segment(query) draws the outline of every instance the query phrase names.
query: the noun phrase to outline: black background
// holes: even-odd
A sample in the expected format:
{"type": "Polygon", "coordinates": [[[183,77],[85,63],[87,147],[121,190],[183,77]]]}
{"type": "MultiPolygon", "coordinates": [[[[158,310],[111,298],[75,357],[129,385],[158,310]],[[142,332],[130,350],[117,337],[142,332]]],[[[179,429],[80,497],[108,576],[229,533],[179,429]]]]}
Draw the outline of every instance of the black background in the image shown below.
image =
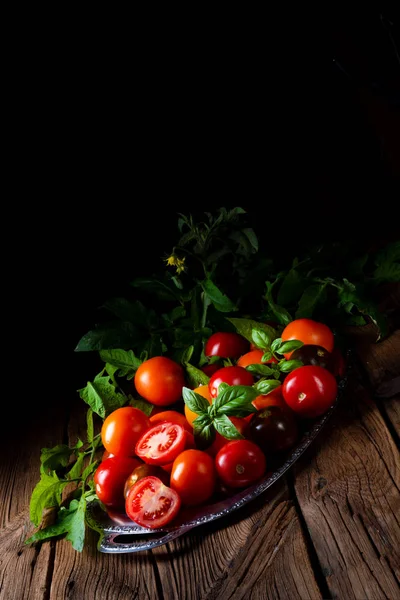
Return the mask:
{"type": "Polygon", "coordinates": [[[113,59],[99,45],[98,52],[59,53],[56,60],[48,58],[41,74],[35,70],[32,108],[25,113],[24,151],[28,165],[19,176],[26,186],[25,202],[15,205],[13,254],[18,256],[9,279],[10,319],[19,323],[21,334],[9,336],[8,345],[16,345],[28,364],[22,375],[20,365],[14,365],[18,382],[25,377],[37,380],[40,371],[41,392],[25,393],[22,401],[28,409],[65,399],[92,374],[73,351],[79,339],[95,322],[97,308],[104,300],[120,292],[133,277],[157,270],[177,237],[177,213],[200,215],[205,211],[240,206],[248,211],[263,248],[290,256],[299,247],[319,240],[360,239],[360,244],[396,235],[398,228],[392,212],[399,197],[398,137],[399,67],[388,32],[397,33],[397,25],[385,7],[384,20],[380,9],[364,9],[351,16],[349,10],[317,16],[317,20],[266,21],[259,31],[243,24],[206,34],[183,29],[180,36],[147,41],[144,47],[123,58],[114,47],[113,59]],[[60,389],[60,372],[64,383],[60,389]]]}

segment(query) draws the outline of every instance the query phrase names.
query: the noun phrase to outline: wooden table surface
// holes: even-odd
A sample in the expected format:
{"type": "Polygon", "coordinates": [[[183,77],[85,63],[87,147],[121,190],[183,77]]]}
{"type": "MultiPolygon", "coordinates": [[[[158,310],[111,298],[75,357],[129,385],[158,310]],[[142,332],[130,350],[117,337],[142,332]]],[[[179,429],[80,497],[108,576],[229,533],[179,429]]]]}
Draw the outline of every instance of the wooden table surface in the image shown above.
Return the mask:
{"type": "Polygon", "coordinates": [[[255,500],[228,516],[197,528],[168,544],[147,552],[113,555],[100,553],[97,549],[98,535],[88,529],[83,553],[76,552],[69,542],[61,539],[32,546],[24,545],[24,541],[34,530],[29,518],[29,499],[39,476],[40,449],[77,438],[85,407],[80,399],[73,408],[57,401],[40,419],[34,417],[14,434],[14,443],[2,448],[0,468],[1,525],[0,542],[0,600],[60,600],[65,598],[81,600],[180,599],[237,600],[241,598],[302,599],[337,598],[341,600],[400,599],[400,466],[398,445],[400,430],[400,329],[393,329],[386,340],[374,344],[367,326],[353,331],[354,359],[345,395],[325,429],[288,474],[255,500]]]}

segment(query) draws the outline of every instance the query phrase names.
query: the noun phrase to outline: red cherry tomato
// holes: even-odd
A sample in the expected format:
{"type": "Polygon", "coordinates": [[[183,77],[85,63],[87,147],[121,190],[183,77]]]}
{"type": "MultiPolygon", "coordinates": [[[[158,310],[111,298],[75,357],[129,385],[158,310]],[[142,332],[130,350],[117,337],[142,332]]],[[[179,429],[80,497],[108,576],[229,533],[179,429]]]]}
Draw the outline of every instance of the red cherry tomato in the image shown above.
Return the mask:
{"type": "MultiPolygon", "coordinates": [[[[252,402],[257,410],[261,410],[270,406],[278,406],[283,409],[290,410],[283,397],[282,390],[282,385],[265,395],[261,395],[256,397],[252,402]]],[[[250,415],[251,418],[254,415],[250,415]]]]}
{"type": "Polygon", "coordinates": [[[228,366],[220,369],[211,377],[208,385],[211,397],[214,398],[218,395],[218,388],[221,383],[225,383],[231,386],[236,385],[253,386],[254,380],[252,374],[243,367],[237,366],[228,366]]]}
{"type": "Polygon", "coordinates": [[[126,406],[115,410],[104,420],[101,430],[101,437],[104,448],[113,455],[118,456],[135,456],[135,444],[139,438],[151,425],[149,418],[140,410],[130,406],[126,406]]]}
{"type": "Polygon", "coordinates": [[[237,333],[233,332],[216,332],[210,336],[205,345],[204,352],[205,356],[218,356],[222,358],[237,358],[248,351],[250,344],[244,337],[237,333]]]}
{"type": "Polygon", "coordinates": [[[183,414],[177,411],[171,410],[159,412],[156,414],[150,416],[150,420],[152,425],[154,425],[160,422],[167,421],[180,424],[190,433],[192,433],[193,428],[186,418],[183,414]]]}
{"type": "MultiPolygon", "coordinates": [[[[332,352],[334,345],[334,336],[332,331],[326,324],[307,318],[300,318],[289,323],[283,330],[281,335],[282,341],[298,340],[308,345],[318,345],[324,347],[328,352],[332,352]]],[[[290,352],[283,355],[288,359],[292,353],[290,352]]]]}
{"type": "Polygon", "coordinates": [[[262,358],[264,354],[263,350],[254,349],[241,356],[238,360],[236,364],[244,368],[252,364],[258,364],[277,363],[278,361],[273,357],[267,361],[263,363],[262,358]]]}
{"type": "Polygon", "coordinates": [[[182,388],[186,385],[183,367],[178,363],[166,357],[160,356],[156,356],[145,361],[140,365],[135,374],[134,383],[138,394],[150,402],[158,406],[167,406],[175,403],[180,399],[182,392],[182,388]]]}
{"type": "Polygon", "coordinates": [[[165,465],[173,461],[185,448],[188,433],[183,426],[172,422],[162,422],[153,426],[144,433],[139,439],[135,448],[136,455],[148,464],[159,465],[165,465]]]}
{"type": "Polygon", "coordinates": [[[94,474],[95,491],[99,499],[106,507],[115,508],[123,507],[125,502],[124,492],[124,488],[126,480],[133,471],[143,463],[136,458],[131,458],[120,456],[114,456],[101,462],[94,474]]]}
{"type": "Polygon", "coordinates": [[[250,440],[233,440],[224,445],[215,458],[216,469],[219,477],[224,484],[232,488],[242,488],[248,486],[257,481],[266,473],[266,458],[260,447],[250,440]]]}
{"type": "Polygon", "coordinates": [[[319,416],[326,412],[332,405],[336,398],[338,389],[336,380],[333,374],[323,367],[307,365],[296,369],[287,375],[283,383],[282,390],[284,399],[291,409],[300,416],[306,418],[314,418],[319,416]]]}
{"type": "MultiPolygon", "coordinates": [[[[212,443],[205,451],[212,456],[215,457],[221,448],[231,440],[227,439],[217,432],[216,433],[214,440],[212,443]]],[[[241,418],[232,416],[228,417],[233,424],[239,432],[244,437],[246,437],[248,429],[248,423],[247,418],[241,418]]]]}
{"type": "Polygon", "coordinates": [[[175,518],[179,511],[181,504],[180,496],[172,489],[164,484],[158,477],[149,476],[141,479],[131,487],[126,498],[125,505],[125,509],[128,516],[133,521],[141,526],[153,529],[162,527],[169,523],[175,518]]]}
{"type": "Polygon", "coordinates": [[[217,362],[218,363],[213,363],[204,365],[201,369],[208,377],[210,377],[218,370],[223,366],[221,363],[217,362]]]}
{"type": "Polygon", "coordinates": [[[190,506],[200,505],[210,499],[214,491],[216,482],[216,472],[213,458],[205,452],[197,449],[189,449],[181,453],[174,461],[171,473],[170,482],[171,488],[175,490],[179,495],[183,504],[190,506]]]}

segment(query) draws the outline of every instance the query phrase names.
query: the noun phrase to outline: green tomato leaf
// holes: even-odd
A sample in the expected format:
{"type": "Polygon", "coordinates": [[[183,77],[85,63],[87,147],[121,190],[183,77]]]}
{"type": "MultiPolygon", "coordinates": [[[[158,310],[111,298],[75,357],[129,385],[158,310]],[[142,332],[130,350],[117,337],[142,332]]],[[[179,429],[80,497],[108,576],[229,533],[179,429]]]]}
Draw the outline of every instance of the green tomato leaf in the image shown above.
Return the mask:
{"type": "Polygon", "coordinates": [[[89,407],[87,411],[86,417],[87,431],[87,440],[90,444],[91,443],[93,442],[94,434],[94,429],[93,412],[91,408],[89,407]]]}
{"type": "Polygon", "coordinates": [[[199,415],[206,415],[209,420],[208,411],[209,403],[204,397],[190,389],[184,386],[182,390],[182,395],[185,403],[189,409],[199,415]]]}
{"type": "Polygon", "coordinates": [[[99,351],[103,349],[117,349],[119,348],[128,349],[134,345],[138,338],[139,334],[138,330],[132,323],[117,321],[100,325],[87,333],[80,339],[75,349],[76,352],[99,351]]]}
{"type": "Polygon", "coordinates": [[[223,414],[213,419],[213,424],[217,432],[225,438],[230,440],[243,439],[244,437],[237,429],[230,420],[226,414],[223,414]]]}
{"type": "Polygon", "coordinates": [[[220,416],[223,414],[230,416],[238,416],[238,412],[249,414],[256,411],[255,407],[252,405],[252,401],[259,395],[255,388],[251,386],[236,385],[232,386],[224,386],[221,392],[222,383],[218,389],[219,392],[217,397],[213,400],[214,413],[216,417],[220,416]]]}
{"type": "Polygon", "coordinates": [[[148,416],[150,416],[154,408],[154,405],[146,400],[145,399],[136,397],[136,398],[129,394],[128,397],[129,405],[140,410],[145,414],[148,416]]]}
{"type": "Polygon", "coordinates": [[[119,320],[130,322],[141,327],[148,322],[149,313],[155,311],[148,311],[140,301],[131,302],[124,298],[111,298],[104,303],[103,308],[114,314],[119,320]]]}
{"type": "Polygon", "coordinates": [[[265,298],[271,311],[277,322],[285,326],[293,320],[290,314],[284,307],[280,306],[274,301],[272,293],[273,288],[273,284],[267,281],[266,284],[267,290],[265,296],[265,298]]]}
{"type": "Polygon", "coordinates": [[[86,387],[78,391],[81,398],[83,400],[90,406],[93,411],[103,419],[114,410],[123,406],[126,402],[126,397],[122,394],[116,391],[115,385],[111,383],[108,375],[104,377],[98,377],[92,382],[88,382],[86,387]]]}
{"type": "Polygon", "coordinates": [[[71,455],[74,451],[69,446],[62,444],[56,446],[52,448],[43,448],[41,451],[41,456],[40,458],[43,469],[47,473],[50,471],[56,471],[61,467],[65,467],[68,465],[71,455]]]}
{"type": "Polygon", "coordinates": [[[188,383],[194,388],[203,385],[207,385],[210,379],[202,370],[195,367],[188,362],[185,366],[186,374],[188,383]]]}
{"type": "Polygon", "coordinates": [[[77,459],[70,470],[68,471],[67,476],[68,480],[80,479],[82,471],[83,463],[85,457],[85,453],[83,452],[79,452],[77,458],[77,459]]]}
{"type": "Polygon", "coordinates": [[[36,485],[32,493],[30,501],[30,520],[38,527],[40,523],[44,509],[54,507],[60,506],[61,502],[61,495],[64,488],[68,482],[66,481],[59,480],[55,472],[47,474],[42,471],[40,480],[36,485]]]}
{"type": "Polygon", "coordinates": [[[281,385],[281,382],[278,380],[274,380],[271,379],[267,380],[261,380],[257,382],[254,386],[255,389],[257,393],[257,395],[266,395],[281,385]]]}
{"type": "Polygon", "coordinates": [[[209,279],[205,279],[201,284],[203,290],[207,297],[218,311],[223,312],[232,312],[238,310],[234,303],[209,279]]]}
{"type": "Polygon", "coordinates": [[[296,319],[301,318],[311,318],[315,309],[317,305],[325,302],[327,297],[326,291],[326,287],[329,283],[315,283],[306,288],[303,293],[300,299],[298,304],[298,308],[295,315],[296,319]]]}
{"type": "MultiPolygon", "coordinates": [[[[111,365],[116,368],[120,377],[127,377],[131,380],[141,363],[140,359],[136,357],[132,350],[127,351],[122,349],[113,349],[111,350],[101,350],[99,354],[101,359],[109,365],[111,365]]],[[[111,375],[108,370],[106,371],[111,375]]]]}
{"type": "Polygon", "coordinates": [[[291,306],[295,304],[301,295],[304,289],[305,285],[305,281],[302,275],[295,268],[291,268],[287,274],[284,278],[280,286],[277,297],[277,304],[281,306],[291,306]]]}
{"type": "Polygon", "coordinates": [[[235,327],[236,331],[240,334],[250,342],[254,341],[253,340],[252,335],[253,330],[262,331],[271,340],[275,339],[277,334],[275,330],[270,326],[268,324],[259,322],[251,319],[241,318],[234,318],[228,317],[227,320],[235,327]]]}

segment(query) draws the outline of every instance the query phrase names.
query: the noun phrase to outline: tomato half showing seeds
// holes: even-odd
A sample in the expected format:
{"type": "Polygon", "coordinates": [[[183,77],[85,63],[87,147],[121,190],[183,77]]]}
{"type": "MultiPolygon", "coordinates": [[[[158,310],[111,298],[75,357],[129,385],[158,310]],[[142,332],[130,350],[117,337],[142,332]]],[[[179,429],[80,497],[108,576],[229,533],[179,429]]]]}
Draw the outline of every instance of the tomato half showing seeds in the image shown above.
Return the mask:
{"type": "Polygon", "coordinates": [[[153,426],[144,433],[138,441],[135,448],[136,455],[146,463],[157,465],[165,465],[172,462],[184,449],[189,435],[186,431],[183,426],[172,422],[162,422],[153,426]]]}
{"type": "Polygon", "coordinates": [[[260,447],[250,440],[233,440],[224,445],[215,458],[216,469],[219,477],[224,484],[232,488],[242,488],[251,485],[260,479],[266,473],[266,458],[260,447]]]}
{"type": "Polygon", "coordinates": [[[211,397],[213,398],[217,397],[219,385],[222,383],[226,383],[230,386],[238,385],[251,386],[254,384],[254,378],[250,372],[243,367],[237,366],[228,366],[220,369],[211,377],[208,384],[211,397]]]}
{"type": "Polygon", "coordinates": [[[125,507],[126,513],[131,520],[144,527],[153,529],[165,526],[173,520],[178,513],[181,505],[181,500],[177,492],[164,484],[158,477],[152,476],[148,476],[141,479],[131,487],[125,501],[125,507]]]}
{"type": "Polygon", "coordinates": [[[181,453],[175,460],[173,464],[170,480],[170,485],[179,495],[183,504],[190,506],[198,505],[207,501],[212,495],[214,491],[216,482],[216,472],[213,458],[205,452],[197,449],[189,449],[181,453]]]}
{"type": "Polygon", "coordinates": [[[218,356],[222,358],[237,358],[249,350],[250,344],[247,339],[235,332],[217,332],[212,334],[205,344],[204,353],[206,357],[214,356],[218,356]]]}
{"type": "Polygon", "coordinates": [[[167,406],[176,403],[181,397],[183,385],[185,387],[185,377],[183,367],[178,363],[167,357],[157,356],[144,361],[138,368],[135,374],[134,380],[134,384],[138,394],[150,402],[158,406],[167,406]]]}
{"type": "Polygon", "coordinates": [[[284,399],[291,409],[300,416],[306,418],[314,418],[322,415],[330,408],[336,399],[338,388],[336,379],[332,373],[323,367],[307,365],[296,369],[287,375],[283,383],[282,391],[284,399]]]}
{"type": "Polygon", "coordinates": [[[124,491],[125,482],[129,475],[138,467],[142,464],[137,458],[119,457],[114,456],[102,461],[95,471],[94,476],[95,491],[99,499],[106,507],[115,508],[123,508],[125,500],[124,491]]]}
{"type": "Polygon", "coordinates": [[[140,437],[151,425],[149,418],[140,410],[131,406],[127,406],[114,410],[104,421],[101,430],[101,437],[103,445],[108,452],[116,456],[135,456],[135,445],[140,437]]]}

